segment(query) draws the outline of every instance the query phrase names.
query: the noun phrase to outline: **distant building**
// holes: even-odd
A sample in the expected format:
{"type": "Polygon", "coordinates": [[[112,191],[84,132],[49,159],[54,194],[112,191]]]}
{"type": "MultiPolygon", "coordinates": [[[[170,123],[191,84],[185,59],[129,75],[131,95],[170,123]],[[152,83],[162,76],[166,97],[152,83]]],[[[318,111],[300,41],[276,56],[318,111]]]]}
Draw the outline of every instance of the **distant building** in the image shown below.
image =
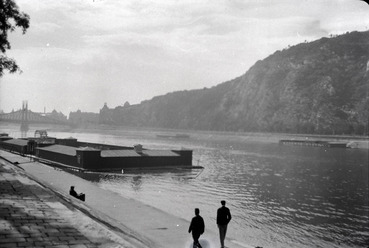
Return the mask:
{"type": "Polygon", "coordinates": [[[114,123],[113,118],[114,112],[113,114],[113,109],[109,109],[106,102],[104,105],[102,109],[100,109],[99,118],[99,123],[102,124],[112,124],[114,123]]]}
{"type": "Polygon", "coordinates": [[[62,121],[67,121],[67,116],[65,116],[62,112],[58,112],[54,109],[51,113],[45,113],[45,115],[44,116],[55,120],[62,121]]]}
{"type": "Polygon", "coordinates": [[[70,112],[69,117],[69,121],[74,124],[78,125],[85,124],[98,124],[99,122],[99,114],[90,112],[83,112],[80,110],[75,111],[77,112],[70,112]]]}

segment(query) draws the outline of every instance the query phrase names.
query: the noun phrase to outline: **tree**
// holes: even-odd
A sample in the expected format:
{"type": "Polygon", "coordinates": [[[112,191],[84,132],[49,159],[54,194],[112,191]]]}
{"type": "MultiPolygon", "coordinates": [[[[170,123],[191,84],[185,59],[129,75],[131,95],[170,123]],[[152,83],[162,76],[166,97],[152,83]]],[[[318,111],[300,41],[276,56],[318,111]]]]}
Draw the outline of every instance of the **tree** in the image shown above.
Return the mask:
{"type": "Polygon", "coordinates": [[[22,29],[24,35],[29,26],[29,15],[25,13],[19,11],[17,4],[12,0],[0,0],[0,52],[1,50],[0,57],[0,77],[3,75],[5,70],[9,71],[10,73],[14,73],[18,71],[21,71],[14,59],[7,57],[6,50],[12,49],[8,39],[8,33],[14,31],[18,27],[22,29]]]}

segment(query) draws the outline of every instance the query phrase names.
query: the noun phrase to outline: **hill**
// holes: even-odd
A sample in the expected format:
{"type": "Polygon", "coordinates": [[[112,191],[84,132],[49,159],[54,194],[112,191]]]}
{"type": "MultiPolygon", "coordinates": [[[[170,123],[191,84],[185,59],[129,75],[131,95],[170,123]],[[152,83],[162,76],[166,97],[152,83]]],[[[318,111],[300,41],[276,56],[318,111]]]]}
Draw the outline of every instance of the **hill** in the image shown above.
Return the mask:
{"type": "Polygon", "coordinates": [[[104,108],[100,112],[100,122],[105,123],[113,123],[117,125],[143,126],[167,128],[230,131],[286,132],[297,133],[326,134],[368,134],[369,112],[369,32],[350,32],[336,37],[320,39],[309,43],[302,43],[284,50],[276,52],[263,60],[256,62],[244,75],[210,88],[169,93],[135,105],[120,106],[113,109],[104,108]]]}

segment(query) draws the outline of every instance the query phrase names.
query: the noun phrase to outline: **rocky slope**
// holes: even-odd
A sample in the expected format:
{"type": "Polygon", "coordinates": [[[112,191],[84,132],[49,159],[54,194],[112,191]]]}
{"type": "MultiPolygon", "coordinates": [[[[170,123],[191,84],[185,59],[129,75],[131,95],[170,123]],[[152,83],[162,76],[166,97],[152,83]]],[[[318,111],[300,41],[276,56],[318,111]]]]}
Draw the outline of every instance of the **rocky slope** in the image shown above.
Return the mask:
{"type": "Polygon", "coordinates": [[[110,116],[100,119],[104,124],[109,118],[110,123],[121,125],[146,126],[168,128],[237,131],[287,132],[296,133],[339,134],[368,134],[369,98],[369,31],[348,33],[332,38],[323,38],[313,42],[300,44],[281,51],[278,51],[261,61],[256,62],[244,75],[208,89],[202,89],[169,93],[135,105],[119,107],[105,111],[104,116],[110,116]]]}

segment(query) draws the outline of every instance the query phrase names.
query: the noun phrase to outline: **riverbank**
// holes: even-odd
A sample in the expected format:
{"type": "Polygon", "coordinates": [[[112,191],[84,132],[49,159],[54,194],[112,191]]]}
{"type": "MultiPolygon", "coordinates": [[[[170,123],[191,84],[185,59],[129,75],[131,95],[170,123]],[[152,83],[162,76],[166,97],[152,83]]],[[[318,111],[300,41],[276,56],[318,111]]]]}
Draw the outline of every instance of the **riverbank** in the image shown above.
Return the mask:
{"type": "MultiPolygon", "coordinates": [[[[95,184],[63,171],[32,161],[28,158],[3,151],[0,151],[0,155],[3,159],[0,174],[17,179],[21,187],[18,189],[29,190],[28,194],[34,196],[28,199],[35,208],[28,211],[28,215],[34,213],[45,213],[41,222],[49,226],[59,226],[59,220],[83,235],[78,235],[83,242],[70,235],[63,238],[67,240],[63,244],[67,247],[71,247],[80,241],[85,247],[144,247],[157,248],[176,247],[191,247],[192,239],[188,231],[189,221],[169,214],[157,209],[134,200],[122,197],[112,192],[100,188],[95,184]],[[81,202],[68,195],[70,185],[75,185],[77,191],[86,193],[86,202],[81,202]],[[45,202],[49,206],[49,213],[40,204],[45,202]],[[48,220],[45,216],[51,216],[56,215],[60,218],[48,220]],[[68,238],[78,241],[68,243],[68,238]],[[48,224],[52,220],[53,225],[48,224]]],[[[46,247],[45,243],[51,246],[63,240],[52,240],[49,232],[42,236],[43,232],[34,234],[43,237],[32,241],[32,236],[24,233],[20,240],[13,239],[14,233],[9,232],[9,236],[4,236],[10,245],[18,242],[43,242],[41,247],[46,247]]],[[[207,230],[200,240],[204,247],[217,247],[219,242],[217,234],[207,230]]],[[[20,215],[18,211],[11,213],[6,213],[6,218],[1,216],[4,223],[14,225],[16,217],[20,215]]],[[[229,248],[252,247],[238,241],[229,239],[225,242],[229,248]]],[[[19,204],[23,204],[24,198],[14,199],[19,204]]],[[[59,228],[49,228],[58,230],[59,228]]],[[[1,228],[5,228],[4,224],[1,228]]]]}

